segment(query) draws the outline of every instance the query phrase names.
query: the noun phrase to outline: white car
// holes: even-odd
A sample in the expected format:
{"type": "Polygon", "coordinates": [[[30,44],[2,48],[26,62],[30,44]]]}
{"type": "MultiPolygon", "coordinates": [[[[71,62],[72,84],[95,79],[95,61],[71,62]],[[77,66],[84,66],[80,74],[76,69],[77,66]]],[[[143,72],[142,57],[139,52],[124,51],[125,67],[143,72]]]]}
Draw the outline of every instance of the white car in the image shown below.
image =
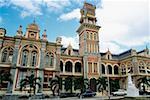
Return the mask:
{"type": "Polygon", "coordinates": [[[127,94],[127,91],[126,91],[122,89],[117,90],[119,91],[113,92],[111,93],[115,96],[123,96],[127,94]]]}

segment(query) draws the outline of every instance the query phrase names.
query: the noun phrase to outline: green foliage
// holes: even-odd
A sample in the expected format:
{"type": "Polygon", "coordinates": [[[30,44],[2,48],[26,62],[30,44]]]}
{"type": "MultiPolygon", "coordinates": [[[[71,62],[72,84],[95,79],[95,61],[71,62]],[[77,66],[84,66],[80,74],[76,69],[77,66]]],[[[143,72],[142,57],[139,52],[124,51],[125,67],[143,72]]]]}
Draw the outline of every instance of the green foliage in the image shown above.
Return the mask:
{"type": "Polygon", "coordinates": [[[72,92],[72,88],[74,85],[74,88],[75,90],[80,89],[81,91],[81,93],[85,91],[89,86],[88,79],[84,79],[83,77],[75,78],[75,79],[72,77],[68,77],[64,80],[62,80],[62,82],[65,81],[65,84],[61,84],[65,86],[66,91],[69,91],[69,89],[71,94],[72,92]],[[73,84],[73,83],[74,83],[75,84],[73,84]]]}
{"type": "Polygon", "coordinates": [[[107,86],[108,86],[106,77],[99,77],[97,80],[98,90],[100,93],[101,91],[103,95],[104,89],[105,91],[107,86]]]}
{"type": "Polygon", "coordinates": [[[120,88],[119,81],[120,80],[114,80],[110,79],[109,83],[110,81],[110,92],[112,92],[116,91],[120,88]]]}
{"type": "Polygon", "coordinates": [[[74,82],[75,90],[77,89],[81,89],[80,90],[82,94],[89,86],[88,79],[85,79],[82,77],[78,78],[76,78],[74,82]]]}
{"type": "Polygon", "coordinates": [[[67,77],[65,80],[65,87],[66,91],[70,90],[71,94],[72,92],[73,80],[73,78],[71,77],[67,77]]]}
{"type": "Polygon", "coordinates": [[[61,81],[61,79],[57,76],[51,80],[50,85],[51,91],[52,89],[53,96],[55,96],[55,92],[56,90],[59,96],[59,88],[61,81]]]}
{"type": "MultiPolygon", "coordinates": [[[[141,78],[140,78],[136,81],[138,81],[138,85],[137,83],[138,86],[139,88],[142,83],[148,86],[150,86],[150,78],[149,78],[145,76],[141,78]]],[[[143,84],[143,90],[145,93],[145,86],[143,84]]]]}
{"type": "Polygon", "coordinates": [[[41,88],[41,84],[38,82],[36,81],[39,80],[40,82],[41,78],[39,77],[35,77],[35,75],[33,74],[29,75],[31,76],[26,76],[26,78],[22,79],[20,82],[20,91],[22,91],[23,87],[25,89],[28,85],[30,88],[29,93],[31,94],[33,88],[33,91],[35,95],[36,86],[37,84],[39,88],[41,88]]]}
{"type": "Polygon", "coordinates": [[[4,81],[8,81],[8,82],[12,83],[11,74],[10,72],[6,72],[3,70],[1,70],[0,73],[0,87],[4,87],[3,86],[4,81]]]}

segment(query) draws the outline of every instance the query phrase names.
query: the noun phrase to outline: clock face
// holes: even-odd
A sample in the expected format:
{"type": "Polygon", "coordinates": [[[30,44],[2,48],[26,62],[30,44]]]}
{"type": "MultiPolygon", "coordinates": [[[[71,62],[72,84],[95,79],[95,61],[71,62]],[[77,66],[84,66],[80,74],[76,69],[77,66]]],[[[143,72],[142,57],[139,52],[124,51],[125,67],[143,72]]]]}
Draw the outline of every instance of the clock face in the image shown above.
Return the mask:
{"type": "Polygon", "coordinates": [[[29,34],[30,38],[35,38],[36,37],[36,33],[35,32],[31,32],[29,33],[30,35],[29,34]]]}

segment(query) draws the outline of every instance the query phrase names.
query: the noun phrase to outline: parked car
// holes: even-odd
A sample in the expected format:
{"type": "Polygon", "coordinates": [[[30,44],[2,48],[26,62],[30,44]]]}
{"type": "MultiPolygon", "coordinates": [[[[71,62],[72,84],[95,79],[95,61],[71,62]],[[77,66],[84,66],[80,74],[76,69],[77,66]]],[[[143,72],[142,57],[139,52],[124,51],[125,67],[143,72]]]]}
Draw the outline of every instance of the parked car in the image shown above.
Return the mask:
{"type": "Polygon", "coordinates": [[[80,95],[78,96],[81,97],[92,97],[96,96],[96,92],[94,92],[89,89],[87,90],[83,93],[80,95]]]}
{"type": "Polygon", "coordinates": [[[127,95],[127,91],[126,91],[122,89],[117,90],[119,91],[112,92],[112,95],[115,96],[122,96],[127,95]]]}
{"type": "Polygon", "coordinates": [[[139,91],[139,94],[142,95],[150,95],[150,91],[139,91]]]}

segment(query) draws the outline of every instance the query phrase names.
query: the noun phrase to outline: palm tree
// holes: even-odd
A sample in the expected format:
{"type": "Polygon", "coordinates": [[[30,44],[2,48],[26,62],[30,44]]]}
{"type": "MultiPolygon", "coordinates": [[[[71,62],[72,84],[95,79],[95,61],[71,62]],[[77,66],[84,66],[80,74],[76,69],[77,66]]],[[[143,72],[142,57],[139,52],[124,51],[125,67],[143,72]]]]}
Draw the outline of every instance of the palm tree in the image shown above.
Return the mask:
{"type": "Polygon", "coordinates": [[[65,80],[65,87],[66,91],[70,90],[70,93],[72,93],[73,81],[74,81],[72,77],[67,77],[65,80]]]}
{"type": "Polygon", "coordinates": [[[40,89],[41,85],[40,82],[36,81],[38,80],[41,81],[41,78],[39,77],[35,77],[35,75],[33,74],[29,75],[31,76],[26,76],[26,78],[22,79],[20,82],[20,91],[22,91],[23,87],[25,89],[28,85],[29,87],[30,88],[28,92],[30,93],[30,97],[31,96],[32,88],[35,95],[36,90],[36,86],[37,84],[40,89]]]}
{"type": "Polygon", "coordinates": [[[107,81],[106,77],[100,77],[97,79],[98,91],[103,93],[101,94],[103,95],[105,89],[106,91],[106,87],[109,85],[107,85],[107,81]]]}
{"type": "Polygon", "coordinates": [[[110,79],[109,83],[110,81],[109,85],[110,83],[110,92],[112,92],[116,91],[120,88],[119,81],[120,80],[114,80],[110,79]]]}
{"type": "Polygon", "coordinates": [[[6,72],[3,70],[1,70],[0,73],[0,88],[3,87],[4,82],[6,81],[12,83],[11,74],[10,72],[6,72]]]}
{"type": "Polygon", "coordinates": [[[83,77],[77,78],[74,83],[76,84],[74,84],[76,89],[80,89],[81,93],[83,93],[88,87],[89,89],[89,86],[88,79],[85,79],[83,77]]]}
{"type": "Polygon", "coordinates": [[[138,85],[139,88],[140,86],[143,82],[143,87],[142,85],[143,89],[143,92],[145,92],[145,88],[144,84],[148,86],[150,86],[150,79],[149,79],[145,76],[141,78],[140,78],[137,80],[138,82],[137,86],[138,85]]]}
{"type": "Polygon", "coordinates": [[[61,79],[57,76],[51,80],[50,85],[51,91],[52,89],[53,96],[55,96],[55,92],[57,92],[58,93],[58,97],[59,95],[59,87],[61,79]]]}

